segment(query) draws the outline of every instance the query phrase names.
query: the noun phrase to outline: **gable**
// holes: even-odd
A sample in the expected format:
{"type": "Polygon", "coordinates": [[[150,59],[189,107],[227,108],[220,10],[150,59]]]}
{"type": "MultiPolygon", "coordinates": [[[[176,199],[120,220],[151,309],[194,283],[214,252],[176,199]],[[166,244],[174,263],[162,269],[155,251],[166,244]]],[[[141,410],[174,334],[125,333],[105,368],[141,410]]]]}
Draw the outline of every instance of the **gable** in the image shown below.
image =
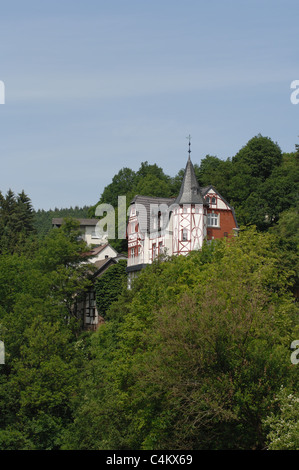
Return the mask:
{"type": "Polygon", "coordinates": [[[224,210],[231,211],[235,222],[235,227],[238,228],[238,226],[236,218],[234,209],[224,198],[216,189],[214,186],[210,185],[202,189],[202,194],[205,199],[209,198],[209,209],[222,210],[224,210]]]}

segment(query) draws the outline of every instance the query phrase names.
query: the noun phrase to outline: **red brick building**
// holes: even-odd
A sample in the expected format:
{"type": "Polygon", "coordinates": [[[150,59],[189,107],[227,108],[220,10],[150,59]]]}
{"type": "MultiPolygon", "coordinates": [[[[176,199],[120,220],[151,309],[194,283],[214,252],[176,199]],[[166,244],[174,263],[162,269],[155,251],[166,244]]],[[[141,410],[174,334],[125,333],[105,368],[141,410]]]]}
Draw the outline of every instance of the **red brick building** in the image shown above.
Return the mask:
{"type": "Polygon", "coordinates": [[[209,204],[207,212],[207,240],[218,239],[235,235],[238,230],[238,226],[234,210],[230,205],[218,192],[212,185],[200,189],[206,202],[209,204]]]}

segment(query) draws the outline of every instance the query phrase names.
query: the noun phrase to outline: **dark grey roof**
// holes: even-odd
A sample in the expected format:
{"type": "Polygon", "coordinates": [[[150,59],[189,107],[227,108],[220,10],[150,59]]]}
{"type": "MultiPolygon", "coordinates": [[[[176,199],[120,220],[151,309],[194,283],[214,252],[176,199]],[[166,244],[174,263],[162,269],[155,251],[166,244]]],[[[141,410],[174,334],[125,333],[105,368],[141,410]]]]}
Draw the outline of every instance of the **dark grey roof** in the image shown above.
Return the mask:
{"type": "MultiPolygon", "coordinates": [[[[97,219],[85,219],[75,218],[75,220],[77,220],[79,222],[80,226],[94,226],[100,221],[97,219]]],[[[52,221],[52,225],[62,225],[64,221],[64,218],[53,218],[52,221]]]]}
{"type": "Polygon", "coordinates": [[[175,203],[182,205],[183,204],[205,204],[195,173],[193,165],[189,156],[186,166],[182,184],[180,190],[179,194],[175,201],[175,203]]]}
{"type": "Polygon", "coordinates": [[[208,185],[210,186],[203,187],[201,188],[201,192],[204,197],[205,195],[208,191],[211,187],[212,189],[212,185],[208,185]]]}
{"type": "Polygon", "coordinates": [[[151,226],[150,224],[151,216],[151,209],[155,206],[159,206],[159,208],[163,213],[163,206],[166,210],[166,205],[168,209],[168,207],[175,203],[175,198],[170,198],[152,197],[146,196],[136,195],[130,204],[135,204],[135,208],[137,212],[138,218],[138,222],[142,231],[149,231],[151,226]]]}

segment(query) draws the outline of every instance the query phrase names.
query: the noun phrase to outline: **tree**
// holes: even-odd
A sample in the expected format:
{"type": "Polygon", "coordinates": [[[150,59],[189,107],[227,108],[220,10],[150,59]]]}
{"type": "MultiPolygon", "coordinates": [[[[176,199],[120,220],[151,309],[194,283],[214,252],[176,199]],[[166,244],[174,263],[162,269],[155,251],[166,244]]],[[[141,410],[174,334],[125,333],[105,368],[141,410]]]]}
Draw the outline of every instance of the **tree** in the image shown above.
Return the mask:
{"type": "Polygon", "coordinates": [[[297,393],[293,391],[288,391],[286,387],[281,387],[275,398],[275,403],[277,407],[276,411],[271,413],[264,421],[264,425],[268,431],[267,438],[268,445],[267,446],[268,450],[299,450],[299,398],[297,393]]]}
{"type": "Polygon", "coordinates": [[[265,137],[260,134],[249,140],[247,144],[232,158],[233,165],[240,163],[247,165],[250,171],[252,177],[261,179],[261,181],[265,181],[271,174],[274,169],[281,164],[282,158],[282,153],[280,148],[277,143],[274,143],[269,137],[265,137]]]}
{"type": "Polygon", "coordinates": [[[141,179],[138,183],[136,187],[136,194],[141,195],[147,196],[162,197],[171,197],[171,190],[169,182],[159,178],[156,176],[148,174],[148,175],[141,179]]]}
{"type": "Polygon", "coordinates": [[[45,237],[52,229],[52,218],[89,218],[89,206],[84,206],[80,208],[77,206],[74,207],[57,209],[56,207],[54,210],[47,210],[40,209],[34,212],[34,227],[39,238],[45,237]]]}
{"type": "Polygon", "coordinates": [[[17,199],[17,211],[16,209],[18,222],[20,233],[21,231],[26,235],[28,235],[35,232],[34,223],[34,212],[30,198],[25,194],[24,190],[18,194],[17,199]]]}
{"type": "Polygon", "coordinates": [[[81,262],[86,260],[83,255],[86,250],[85,244],[78,240],[78,227],[74,221],[67,221],[60,229],[52,230],[50,234],[36,246],[34,252],[7,253],[0,256],[0,330],[1,338],[5,343],[6,358],[0,377],[0,449],[55,449],[60,447],[60,436],[72,418],[71,397],[78,386],[78,370],[83,367],[84,357],[82,343],[77,339],[80,335],[80,324],[78,319],[72,316],[76,295],[90,286],[90,264],[81,262]]]}
{"type": "Polygon", "coordinates": [[[210,185],[213,185],[225,199],[229,200],[231,196],[230,191],[230,181],[232,168],[232,164],[230,159],[225,160],[227,161],[222,160],[215,156],[206,155],[205,159],[202,159],[199,167],[196,173],[198,178],[199,184],[203,187],[210,185]]]}
{"type": "Polygon", "coordinates": [[[111,204],[114,208],[117,207],[118,201],[118,196],[122,196],[126,195],[131,192],[136,182],[136,173],[132,170],[126,167],[120,170],[112,179],[112,182],[104,188],[99,203],[106,203],[111,204]]]}
{"type": "Polygon", "coordinates": [[[96,297],[97,308],[99,315],[105,318],[108,310],[112,303],[116,301],[121,294],[123,289],[127,287],[127,281],[126,268],[127,264],[126,260],[120,260],[116,264],[111,266],[108,270],[95,281],[95,285],[96,297]]]}
{"type": "Polygon", "coordinates": [[[275,235],[260,234],[254,229],[241,232],[240,238],[205,245],[201,252],[194,252],[187,257],[174,257],[166,262],[156,262],[141,272],[133,284],[132,290],[126,291],[112,304],[107,314],[109,321],[94,334],[92,344],[92,359],[88,364],[81,381],[82,387],[74,403],[74,421],[66,432],[63,448],[68,449],[224,449],[244,449],[263,448],[266,434],[262,430],[262,419],[270,413],[273,395],[281,384],[288,383],[291,388],[296,388],[296,377],[289,361],[289,343],[295,329],[297,308],[290,293],[292,281],[292,268],[280,265],[283,254],[278,248],[275,235]]]}
{"type": "Polygon", "coordinates": [[[16,197],[11,188],[7,193],[5,198],[1,193],[0,198],[0,228],[1,232],[0,241],[0,248],[2,252],[6,251],[11,253],[20,248],[19,245],[24,243],[24,241],[34,233],[33,210],[31,202],[28,196],[23,191],[16,197]]]}

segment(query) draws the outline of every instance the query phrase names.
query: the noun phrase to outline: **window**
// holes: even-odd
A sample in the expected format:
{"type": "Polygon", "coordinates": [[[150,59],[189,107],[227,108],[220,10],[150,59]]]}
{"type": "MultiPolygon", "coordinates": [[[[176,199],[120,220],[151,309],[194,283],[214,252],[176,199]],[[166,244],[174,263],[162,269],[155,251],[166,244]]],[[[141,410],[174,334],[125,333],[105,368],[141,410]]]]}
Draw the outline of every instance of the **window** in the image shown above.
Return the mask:
{"type": "Polygon", "coordinates": [[[188,233],[187,229],[182,229],[181,234],[181,241],[187,241],[188,239],[188,233]]]}
{"type": "Polygon", "coordinates": [[[219,225],[219,214],[212,212],[213,213],[208,213],[207,218],[207,222],[208,226],[214,227],[218,227],[219,225]]]}
{"type": "Polygon", "coordinates": [[[161,231],[161,211],[159,211],[158,214],[158,231],[161,231]]]}
{"type": "Polygon", "coordinates": [[[157,254],[156,251],[156,244],[153,244],[152,247],[152,257],[153,261],[155,259],[157,254]]]}
{"type": "Polygon", "coordinates": [[[211,204],[216,204],[216,198],[214,197],[212,197],[211,202],[211,204]]]}
{"type": "Polygon", "coordinates": [[[134,258],[135,256],[135,248],[131,248],[131,258],[134,258]]]}
{"type": "Polygon", "coordinates": [[[92,229],[91,236],[94,240],[96,237],[96,239],[100,238],[95,229],[93,231],[92,229]]]}
{"type": "Polygon", "coordinates": [[[163,243],[161,242],[159,242],[159,254],[161,254],[163,249],[163,243]]]}
{"type": "Polygon", "coordinates": [[[85,310],[86,316],[92,318],[90,319],[95,319],[96,315],[96,303],[95,292],[90,291],[86,294],[85,301],[85,310]]]}

